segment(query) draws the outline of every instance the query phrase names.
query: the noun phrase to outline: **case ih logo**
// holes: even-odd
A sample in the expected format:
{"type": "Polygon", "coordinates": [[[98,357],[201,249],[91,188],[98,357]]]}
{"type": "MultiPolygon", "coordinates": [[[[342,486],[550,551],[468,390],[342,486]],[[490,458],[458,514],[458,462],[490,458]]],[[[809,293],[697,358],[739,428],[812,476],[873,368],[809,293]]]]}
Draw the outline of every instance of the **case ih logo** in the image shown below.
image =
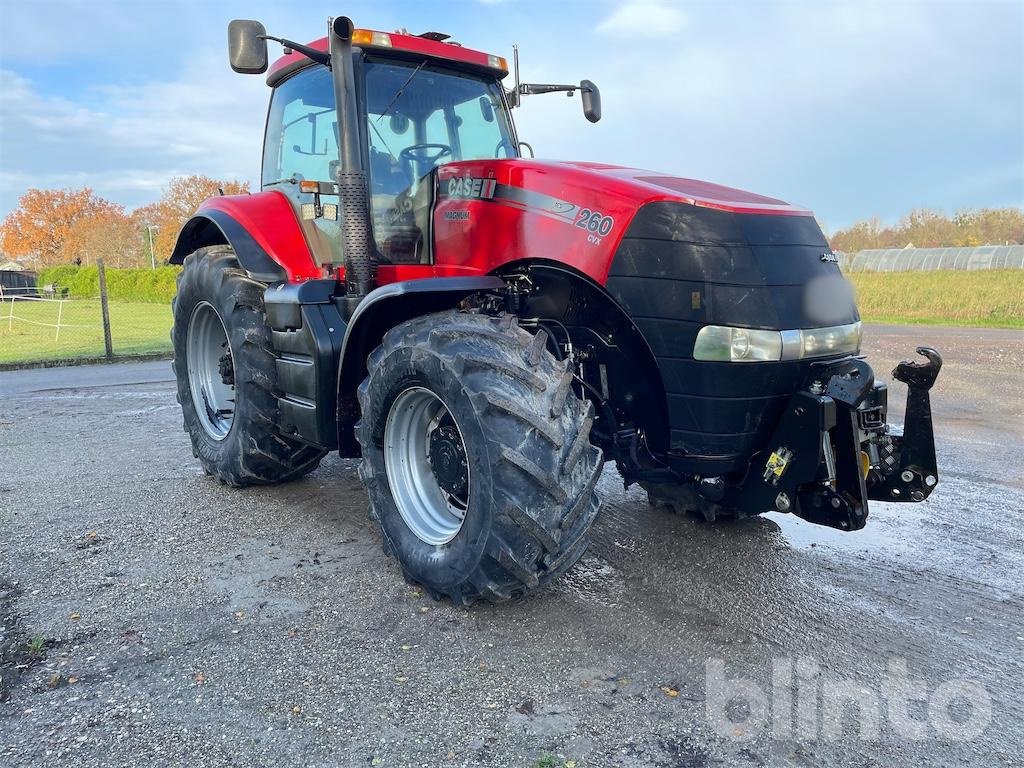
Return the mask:
{"type": "Polygon", "coordinates": [[[456,177],[448,180],[446,193],[448,197],[467,199],[490,199],[494,197],[497,184],[495,179],[490,178],[456,177]]]}

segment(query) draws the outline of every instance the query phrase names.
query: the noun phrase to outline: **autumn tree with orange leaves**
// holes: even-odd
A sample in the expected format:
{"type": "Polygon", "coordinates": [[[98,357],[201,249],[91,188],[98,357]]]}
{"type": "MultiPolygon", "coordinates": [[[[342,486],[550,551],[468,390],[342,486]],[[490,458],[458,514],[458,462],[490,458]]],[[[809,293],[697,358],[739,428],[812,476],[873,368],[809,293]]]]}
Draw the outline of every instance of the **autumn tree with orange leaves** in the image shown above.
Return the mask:
{"type": "Polygon", "coordinates": [[[120,206],[95,195],[91,189],[65,190],[29,189],[19,200],[18,207],[8,215],[0,226],[0,250],[5,256],[38,268],[73,263],[92,265],[101,257],[109,267],[133,267],[149,265],[151,259],[149,235],[152,233],[156,264],[164,263],[169,257],[181,227],[204,200],[221,194],[244,194],[248,192],[247,182],[222,181],[199,175],[172,178],[158,202],[139,208],[130,215],[120,206]]]}
{"type": "MultiPolygon", "coordinates": [[[[158,202],[136,210],[133,215],[140,225],[144,233],[147,225],[154,225],[153,240],[157,264],[165,262],[170,256],[181,228],[204,200],[219,195],[221,190],[227,195],[248,193],[248,183],[231,180],[217,180],[201,175],[172,178],[158,202]]],[[[148,239],[145,246],[148,250],[148,239]]]]}
{"type": "Polygon", "coordinates": [[[5,256],[43,267],[69,263],[79,257],[77,250],[81,235],[80,222],[91,217],[101,216],[109,220],[119,217],[126,218],[123,208],[95,195],[90,188],[76,190],[51,190],[29,189],[19,200],[18,207],[3,220],[0,248],[5,256]]]}

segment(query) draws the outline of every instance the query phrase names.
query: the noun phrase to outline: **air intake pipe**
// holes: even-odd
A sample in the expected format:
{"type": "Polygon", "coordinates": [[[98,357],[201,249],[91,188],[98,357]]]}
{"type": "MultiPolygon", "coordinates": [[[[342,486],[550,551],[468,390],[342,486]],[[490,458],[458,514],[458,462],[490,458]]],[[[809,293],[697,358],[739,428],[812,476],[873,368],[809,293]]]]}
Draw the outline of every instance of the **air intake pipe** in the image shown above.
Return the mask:
{"type": "Polygon", "coordinates": [[[374,265],[371,254],[369,198],[367,176],[360,144],[359,113],[357,106],[353,67],[352,44],[353,23],[347,16],[333,18],[330,24],[330,55],[339,131],[339,159],[333,179],[338,188],[342,244],[344,258],[346,291],[345,304],[346,313],[349,317],[361,300],[373,289],[375,280],[374,265]]]}

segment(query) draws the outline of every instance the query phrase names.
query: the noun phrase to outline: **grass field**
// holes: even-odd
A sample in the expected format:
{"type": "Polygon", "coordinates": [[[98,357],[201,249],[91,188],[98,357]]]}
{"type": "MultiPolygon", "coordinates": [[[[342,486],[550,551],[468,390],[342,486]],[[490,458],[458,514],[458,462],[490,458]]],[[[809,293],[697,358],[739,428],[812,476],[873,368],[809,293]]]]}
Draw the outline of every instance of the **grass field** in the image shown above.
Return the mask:
{"type": "Polygon", "coordinates": [[[990,271],[947,271],[892,273],[853,273],[849,275],[857,290],[857,299],[862,319],[866,322],[1012,328],[1024,329],[1024,270],[994,270],[990,271]]]}
{"type": "MultiPolygon", "coordinates": [[[[96,300],[73,300],[65,301],[60,317],[61,326],[58,337],[57,328],[59,302],[15,301],[0,302],[0,364],[16,362],[104,356],[104,347],[100,301],[96,300]]],[[[173,320],[168,304],[112,302],[110,306],[111,329],[114,353],[121,356],[170,350],[169,331],[173,320]]]]}

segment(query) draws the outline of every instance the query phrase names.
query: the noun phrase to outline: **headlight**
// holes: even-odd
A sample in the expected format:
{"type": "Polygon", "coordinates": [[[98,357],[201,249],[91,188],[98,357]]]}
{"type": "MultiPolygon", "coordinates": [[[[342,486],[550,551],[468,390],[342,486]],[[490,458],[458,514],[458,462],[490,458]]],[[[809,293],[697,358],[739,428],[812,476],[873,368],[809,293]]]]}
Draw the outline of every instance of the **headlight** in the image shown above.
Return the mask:
{"type": "Polygon", "coordinates": [[[799,357],[816,357],[844,353],[857,352],[860,348],[862,332],[860,322],[845,325],[805,330],[801,331],[802,339],[802,353],[799,357]]]}
{"type": "Polygon", "coordinates": [[[782,331],[736,328],[721,326],[705,326],[698,333],[694,347],[694,359],[703,361],[748,362],[791,360],[859,352],[861,340],[861,322],[846,325],[812,329],[802,329],[782,331]]]}
{"type": "Polygon", "coordinates": [[[772,331],[714,326],[705,326],[698,333],[694,348],[694,358],[698,360],[748,362],[780,360],[782,351],[782,337],[779,331],[772,331]]]}

